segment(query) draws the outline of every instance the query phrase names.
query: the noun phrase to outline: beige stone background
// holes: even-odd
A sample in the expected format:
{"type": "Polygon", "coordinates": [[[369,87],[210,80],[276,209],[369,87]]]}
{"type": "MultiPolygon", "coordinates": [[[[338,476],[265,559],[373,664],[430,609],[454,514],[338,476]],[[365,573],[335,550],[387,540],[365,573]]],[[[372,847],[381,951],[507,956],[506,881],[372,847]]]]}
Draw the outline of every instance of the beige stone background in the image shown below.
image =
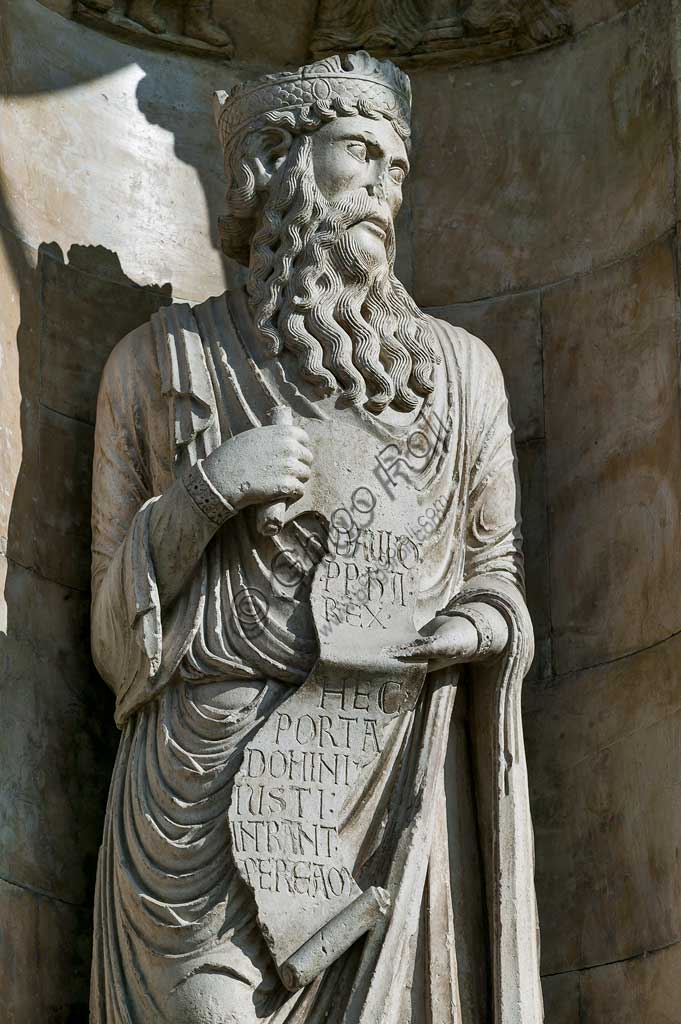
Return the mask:
{"type": "MultiPolygon", "coordinates": [[[[494,348],[506,373],[515,421],[523,489],[529,596],[537,634],[537,656],[526,688],[525,715],[535,829],[547,1024],[680,1024],[681,1015],[681,702],[679,299],[677,281],[677,28],[673,0],[573,0],[574,37],[536,52],[466,68],[413,68],[415,142],[409,199],[401,219],[402,275],[420,304],[478,333],[494,348]]],[[[266,67],[305,60],[316,0],[222,5],[242,63],[227,64],[141,49],[85,28],[35,0],[0,0],[1,169],[0,222],[0,721],[0,1023],[71,1024],[87,1020],[90,911],[96,857],[116,739],[110,696],[90,665],[88,637],[89,490],[95,396],[101,368],[117,339],[173,298],[197,300],[223,289],[234,274],[218,255],[215,223],[222,197],[221,161],[211,122],[210,93],[266,67]]]]}

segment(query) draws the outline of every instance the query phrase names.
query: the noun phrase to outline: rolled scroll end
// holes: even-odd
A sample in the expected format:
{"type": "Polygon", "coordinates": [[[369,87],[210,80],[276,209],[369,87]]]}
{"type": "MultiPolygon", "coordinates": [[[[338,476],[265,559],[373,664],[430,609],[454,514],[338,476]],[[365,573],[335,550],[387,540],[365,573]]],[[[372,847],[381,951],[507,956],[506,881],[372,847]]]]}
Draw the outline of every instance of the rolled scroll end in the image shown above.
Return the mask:
{"type": "Polygon", "coordinates": [[[308,985],[323,971],[333,963],[380,920],[389,914],[391,906],[391,898],[387,891],[379,887],[372,887],[364,892],[309,939],[277,969],[285,989],[293,992],[308,985]]]}

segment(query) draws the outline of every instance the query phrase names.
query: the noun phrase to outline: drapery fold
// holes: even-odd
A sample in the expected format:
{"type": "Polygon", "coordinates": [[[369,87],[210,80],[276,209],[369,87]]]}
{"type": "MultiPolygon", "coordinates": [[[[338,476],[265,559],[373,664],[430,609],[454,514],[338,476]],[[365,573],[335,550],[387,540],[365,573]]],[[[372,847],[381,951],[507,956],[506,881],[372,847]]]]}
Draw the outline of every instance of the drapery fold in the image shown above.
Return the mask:
{"type": "Polygon", "coordinates": [[[315,643],[303,595],[269,590],[270,616],[259,637],[247,636],[233,612],[237,589],[267,587],[268,566],[291,539],[290,533],[274,542],[259,538],[247,513],[230,521],[211,545],[176,603],[161,612],[149,542],[149,518],[153,502],[197,459],[207,454],[239,424],[266,422],[272,394],[243,380],[256,351],[239,355],[239,381],[225,355],[246,343],[236,337],[231,300],[222,296],[192,311],[187,306],[164,312],[117,347],[104,375],[98,410],[93,517],[93,650],[99,670],[117,694],[117,722],[124,729],[110,795],[98,874],[92,1010],[94,1024],[171,1020],[170,997],[195,972],[225,971],[249,990],[258,1018],[276,1024],[416,1024],[429,1017],[440,1024],[487,1024],[484,996],[468,997],[459,962],[452,892],[461,881],[452,875],[445,807],[466,789],[478,815],[473,825],[481,852],[491,996],[490,1019],[496,1024],[539,1024],[542,1020],[531,827],[520,708],[522,681],[532,656],[532,629],[524,602],[517,485],[511,427],[500,368],[483,344],[465,332],[433,322],[444,357],[437,390],[437,416],[453,430],[427,478],[427,487],[446,498],[447,517],[423,576],[422,618],[469,601],[494,605],[507,620],[510,640],[505,654],[494,662],[431,675],[418,706],[397,726],[386,751],[381,784],[349,806],[343,828],[356,853],[355,876],[361,885],[382,884],[392,892],[393,915],[296,998],[283,993],[259,933],[252,897],[235,876],[225,815],[242,746],[294,685],[301,683],[314,663],[315,643]],[[471,777],[449,777],[445,769],[453,713],[465,700],[471,777]],[[203,683],[246,681],[259,691],[251,702],[228,714],[201,692],[203,683]]]}

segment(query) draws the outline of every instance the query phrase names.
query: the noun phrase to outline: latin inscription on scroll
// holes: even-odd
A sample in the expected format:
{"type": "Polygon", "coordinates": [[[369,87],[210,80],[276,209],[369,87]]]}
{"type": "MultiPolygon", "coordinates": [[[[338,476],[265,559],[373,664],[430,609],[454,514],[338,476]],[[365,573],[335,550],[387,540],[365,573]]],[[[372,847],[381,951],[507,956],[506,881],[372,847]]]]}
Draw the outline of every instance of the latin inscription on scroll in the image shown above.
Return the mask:
{"type": "MultiPolygon", "coordinates": [[[[326,523],[316,554],[310,601],[319,643],[319,659],[304,684],[281,704],[248,744],[234,786],[229,816],[234,860],[257,902],[259,923],[285,984],[292,955],[305,974],[310,962],[300,951],[309,950],[312,937],[326,931],[312,959],[319,970],[328,965],[318,953],[331,945],[325,936],[360,935],[366,930],[368,893],[362,894],[353,874],[357,854],[349,822],[353,806],[371,806],[370,780],[380,768],[380,760],[397,737],[403,713],[414,707],[425,678],[426,663],[400,661],[387,655],[385,650],[415,635],[414,615],[426,550],[408,532],[430,497],[416,490],[408,478],[396,478],[391,488],[376,486],[376,458],[383,441],[374,450],[350,423],[341,439],[322,424],[305,424],[320,456],[297,513],[313,511],[326,523]],[[345,495],[337,481],[352,480],[353,490],[345,495]]],[[[376,889],[378,904],[390,903],[388,895],[376,889]]]]}
{"type": "Polygon", "coordinates": [[[336,550],[322,559],[319,582],[322,605],[322,622],[332,625],[344,625],[364,630],[374,629],[379,630],[389,629],[394,609],[406,608],[411,595],[405,587],[405,581],[420,562],[419,548],[411,538],[380,529],[366,529],[349,535],[336,544],[336,550]]]}
{"type": "Polygon", "coordinates": [[[353,903],[361,892],[353,876],[354,851],[347,849],[342,835],[348,796],[359,793],[394,732],[400,713],[414,705],[425,676],[424,664],[406,664],[388,657],[383,649],[414,633],[415,580],[421,555],[417,546],[407,535],[375,525],[371,530],[330,531],[327,550],[315,570],[311,601],[320,643],[320,658],[304,685],[280,706],[247,746],[241,768],[235,780],[230,813],[233,854],[239,871],[253,892],[258,905],[260,925],[279,967],[311,937],[353,903]]]}
{"type": "Polygon", "coordinates": [[[339,849],[338,823],[339,811],[348,788],[356,784],[363,769],[381,753],[386,689],[373,689],[348,679],[320,685],[313,708],[308,702],[296,708],[289,702],[273,716],[274,748],[266,749],[254,743],[248,748],[236,786],[232,812],[233,848],[254,891],[281,893],[328,901],[355,896],[358,891],[339,849]]]}

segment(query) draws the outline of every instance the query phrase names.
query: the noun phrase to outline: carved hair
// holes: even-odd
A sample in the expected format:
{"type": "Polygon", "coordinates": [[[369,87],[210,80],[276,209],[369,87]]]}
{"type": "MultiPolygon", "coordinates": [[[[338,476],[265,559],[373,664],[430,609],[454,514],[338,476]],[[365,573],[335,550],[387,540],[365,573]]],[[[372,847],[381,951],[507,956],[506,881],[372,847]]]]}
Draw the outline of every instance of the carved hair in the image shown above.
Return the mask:
{"type": "Polygon", "coordinates": [[[410,136],[409,117],[411,95],[408,77],[389,61],[377,61],[364,51],[343,56],[333,56],[290,72],[267,76],[235,86],[230,95],[219,91],[215,96],[216,119],[224,151],[227,181],[226,212],[219,219],[222,248],[226,254],[245,265],[249,263],[251,238],[256,225],[259,202],[252,173],[247,161],[254,137],[263,129],[274,126],[284,128],[295,137],[310,133],[341,116],[359,115],[375,120],[388,119],[399,136],[406,141],[410,136]]]}
{"type": "Polygon", "coordinates": [[[390,404],[407,411],[416,407],[420,397],[431,392],[433,387],[432,367],[437,361],[429,323],[394,274],[395,239],[391,220],[386,240],[387,264],[378,268],[370,262],[346,231],[350,224],[380,210],[380,203],[361,189],[331,206],[316,186],[308,136],[296,137],[286,162],[274,178],[259,228],[253,239],[248,291],[256,326],[272,356],[287,348],[296,355],[302,377],[329,393],[341,388],[348,400],[378,412],[390,404]]]}
{"type": "MultiPolygon", "coordinates": [[[[254,179],[247,157],[250,142],[264,127],[282,127],[296,137],[312,132],[340,116],[351,116],[357,114],[379,121],[384,115],[360,98],[353,110],[339,98],[329,101],[329,105],[318,103],[293,111],[270,111],[259,117],[255,127],[251,124],[230,141],[225,151],[225,168],[228,182],[225,213],[218,218],[222,249],[226,255],[247,266],[250,260],[250,247],[258,216],[259,202],[254,179]]],[[[392,119],[392,126],[403,140],[409,139],[409,126],[399,119],[392,119]]]]}
{"type": "Polygon", "coordinates": [[[403,141],[409,138],[410,85],[407,77],[392,62],[376,60],[363,51],[343,57],[333,56],[298,69],[240,84],[230,94],[216,93],[216,118],[224,150],[228,184],[226,213],[220,218],[221,245],[227,255],[250,267],[247,291],[256,326],[271,356],[287,350],[296,355],[302,377],[328,393],[341,389],[350,402],[364,403],[375,413],[391,404],[408,411],[433,389],[433,365],[438,361],[430,325],[394,275],[395,242],[391,216],[363,188],[331,205],[317,188],[311,158],[310,134],[338,117],[358,115],[374,120],[387,119],[403,141]],[[286,158],[271,179],[266,195],[258,192],[250,160],[261,131],[278,127],[293,136],[286,158]],[[385,264],[374,264],[346,229],[373,214],[381,214],[388,225],[385,264]]]}

